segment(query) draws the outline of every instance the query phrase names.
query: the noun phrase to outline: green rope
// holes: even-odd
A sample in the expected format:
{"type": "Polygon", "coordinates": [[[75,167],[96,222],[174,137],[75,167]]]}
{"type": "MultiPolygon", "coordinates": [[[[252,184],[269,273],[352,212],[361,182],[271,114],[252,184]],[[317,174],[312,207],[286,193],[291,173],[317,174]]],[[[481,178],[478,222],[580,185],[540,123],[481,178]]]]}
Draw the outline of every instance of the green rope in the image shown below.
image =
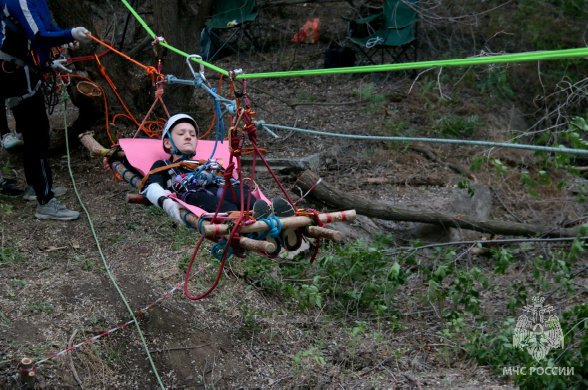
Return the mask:
{"type": "Polygon", "coordinates": [[[259,73],[240,74],[235,77],[238,79],[253,79],[286,77],[309,76],[320,76],[342,74],[383,72],[416,69],[425,69],[435,67],[451,67],[517,62],[579,58],[588,57],[588,48],[578,48],[576,49],[571,49],[548,51],[542,51],[499,55],[458,59],[436,60],[400,63],[349,67],[329,69],[316,69],[292,71],[263,72],[259,73]]]}
{"type": "Polygon", "coordinates": [[[91,216],[84,203],[78,190],[72,168],[69,144],[67,117],[67,94],[64,88],[64,93],[62,94],[64,102],[64,117],[65,135],[67,155],[67,163],[69,175],[71,179],[73,188],[79,203],[87,217],[89,225],[105,270],[120,297],[129,313],[135,325],[153,372],[162,390],[166,388],[161,379],[151,355],[146,341],[138,321],[131,308],[123,292],[117,283],[116,279],[112,273],[103,253],[91,216]]]}
{"type": "Polygon", "coordinates": [[[525,144],[502,143],[496,142],[455,139],[445,139],[421,137],[385,136],[379,136],[361,135],[337,133],[307,129],[298,128],[287,126],[266,123],[262,121],[257,121],[256,125],[276,129],[286,130],[330,137],[343,138],[362,140],[390,141],[405,142],[439,143],[465,145],[521,149],[572,154],[583,155],[588,155],[588,150],[568,148],[563,146],[555,147],[541,146],[525,144]]]}
{"type": "MultiPolygon", "coordinates": [[[[309,76],[320,76],[342,74],[365,73],[384,72],[415,69],[424,69],[438,67],[450,67],[519,62],[581,58],[588,57],[588,47],[580,48],[545,51],[540,51],[506,54],[458,59],[450,59],[412,62],[388,64],[322,69],[249,73],[243,73],[236,75],[235,79],[252,79],[309,76]]],[[[126,0],[121,0],[136,19],[154,40],[157,36],[126,0]]],[[[200,59],[192,58],[193,61],[229,77],[229,72],[214,65],[200,59]]],[[[188,54],[162,41],[161,45],[182,56],[188,57],[188,54]]]]}
{"type": "MultiPolygon", "coordinates": [[[[213,70],[224,75],[228,77],[230,73],[227,71],[221,68],[202,60],[197,58],[191,57],[190,59],[195,62],[213,70]]],[[[187,58],[189,54],[174,47],[165,42],[160,42],[161,46],[168,48],[170,51],[175,52],[175,53],[187,58]]]]}
{"type": "Polygon", "coordinates": [[[127,8],[135,18],[153,39],[157,39],[157,36],[144,21],[136,11],[126,0],[121,0],[122,2],[127,8]]]}
{"type": "MultiPolygon", "coordinates": [[[[126,0],[121,0],[138,22],[154,40],[158,37],[157,36],[140,16],[126,0]]],[[[197,63],[205,66],[213,70],[226,76],[229,76],[229,72],[221,68],[209,63],[199,59],[192,57],[191,60],[197,63]]],[[[175,53],[187,58],[189,54],[174,47],[170,45],[166,42],[159,42],[160,45],[166,48],[175,53]]]]}

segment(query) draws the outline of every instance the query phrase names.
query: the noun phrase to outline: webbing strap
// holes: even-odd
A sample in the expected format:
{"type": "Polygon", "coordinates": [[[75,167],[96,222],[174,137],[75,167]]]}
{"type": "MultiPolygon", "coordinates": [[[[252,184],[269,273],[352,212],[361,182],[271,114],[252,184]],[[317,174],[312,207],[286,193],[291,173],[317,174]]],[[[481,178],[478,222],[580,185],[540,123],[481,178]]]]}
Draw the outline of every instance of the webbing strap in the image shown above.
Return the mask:
{"type": "Polygon", "coordinates": [[[198,163],[192,162],[182,161],[170,164],[153,169],[148,172],[141,181],[138,187],[139,191],[142,191],[144,186],[148,179],[152,174],[175,168],[180,167],[188,169],[193,170],[204,164],[206,162],[200,159],[198,163]]]}

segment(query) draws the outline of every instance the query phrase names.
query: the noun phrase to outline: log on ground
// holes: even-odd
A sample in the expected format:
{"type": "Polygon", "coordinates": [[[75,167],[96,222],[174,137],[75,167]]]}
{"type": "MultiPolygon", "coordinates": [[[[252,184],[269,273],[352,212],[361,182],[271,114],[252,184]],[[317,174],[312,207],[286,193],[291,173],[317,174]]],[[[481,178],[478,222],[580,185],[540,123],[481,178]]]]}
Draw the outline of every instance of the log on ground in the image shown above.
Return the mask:
{"type": "Polygon", "coordinates": [[[578,235],[580,227],[572,227],[566,228],[544,224],[521,223],[512,221],[490,220],[479,220],[461,215],[451,215],[440,212],[397,207],[390,203],[353,195],[348,192],[342,191],[330,185],[323,180],[317,185],[320,176],[308,169],[298,177],[297,185],[305,191],[312,189],[309,195],[331,207],[338,209],[355,209],[357,213],[369,217],[387,220],[428,223],[437,225],[447,228],[459,228],[494,234],[518,236],[569,237],[574,237],[578,235]]]}

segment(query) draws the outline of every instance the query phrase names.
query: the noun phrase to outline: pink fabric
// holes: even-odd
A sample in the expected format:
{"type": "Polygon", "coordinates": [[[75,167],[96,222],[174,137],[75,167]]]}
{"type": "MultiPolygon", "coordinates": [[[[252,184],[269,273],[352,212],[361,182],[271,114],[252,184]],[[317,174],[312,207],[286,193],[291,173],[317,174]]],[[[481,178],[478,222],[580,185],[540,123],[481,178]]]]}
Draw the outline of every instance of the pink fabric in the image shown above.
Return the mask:
{"type": "MultiPolygon", "coordinates": [[[[154,162],[158,160],[167,159],[170,157],[163,149],[161,140],[146,138],[124,138],[119,140],[119,144],[123,150],[130,164],[144,175],[149,172],[154,162]]],[[[196,156],[193,158],[197,160],[201,159],[208,160],[214,148],[215,141],[203,140],[199,140],[197,144],[196,156]]],[[[223,167],[227,166],[230,156],[230,152],[228,148],[228,140],[222,143],[218,142],[214,157],[223,167]]]]}
{"type": "MultiPolygon", "coordinates": [[[[148,138],[124,138],[119,140],[119,144],[123,150],[129,163],[143,175],[147,175],[155,161],[165,159],[169,159],[169,155],[163,149],[161,140],[148,138]]],[[[195,160],[205,160],[209,159],[214,148],[215,141],[203,140],[199,140],[197,146],[195,160]]],[[[222,143],[218,143],[215,153],[213,157],[224,167],[228,166],[230,155],[228,140],[222,143]]],[[[195,206],[187,204],[177,199],[172,194],[172,198],[179,203],[189,211],[199,217],[208,212],[195,206]]],[[[258,198],[264,199],[269,202],[266,196],[257,188],[252,194],[258,198]]]]}

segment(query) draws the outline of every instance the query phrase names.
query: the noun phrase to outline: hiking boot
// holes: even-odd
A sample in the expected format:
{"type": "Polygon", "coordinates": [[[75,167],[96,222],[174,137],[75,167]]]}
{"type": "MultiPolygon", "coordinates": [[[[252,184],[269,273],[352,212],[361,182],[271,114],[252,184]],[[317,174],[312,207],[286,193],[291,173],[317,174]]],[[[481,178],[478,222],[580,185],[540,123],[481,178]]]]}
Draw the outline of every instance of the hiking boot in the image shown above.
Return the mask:
{"type": "Polygon", "coordinates": [[[35,217],[39,219],[67,220],[74,220],[79,218],[80,214],[79,212],[68,209],[55,198],[52,198],[49,202],[43,205],[38,204],[36,210],[35,217]]]}
{"type": "Polygon", "coordinates": [[[17,133],[9,132],[2,137],[1,143],[3,148],[7,150],[21,146],[24,144],[21,133],[17,133]]]}
{"type": "Polygon", "coordinates": [[[290,217],[295,215],[295,211],[292,205],[286,200],[280,197],[276,197],[271,200],[273,208],[274,214],[277,217],[281,218],[286,217],[290,217]]]}
{"type": "Polygon", "coordinates": [[[18,189],[16,186],[16,181],[12,179],[8,179],[1,176],[0,177],[0,194],[8,196],[18,196],[22,194],[22,190],[18,189]]]}
{"type": "Polygon", "coordinates": [[[271,215],[273,211],[272,206],[265,201],[261,199],[259,199],[254,203],[252,216],[256,219],[262,219],[267,218],[271,215]]]}
{"type": "MultiPolygon", "coordinates": [[[[23,198],[25,200],[29,201],[33,201],[37,200],[36,194],[33,187],[31,186],[27,186],[24,191],[23,198]]],[[[60,197],[64,195],[67,191],[68,190],[64,187],[54,187],[53,186],[52,191],[53,192],[55,197],[60,197]]]]}

